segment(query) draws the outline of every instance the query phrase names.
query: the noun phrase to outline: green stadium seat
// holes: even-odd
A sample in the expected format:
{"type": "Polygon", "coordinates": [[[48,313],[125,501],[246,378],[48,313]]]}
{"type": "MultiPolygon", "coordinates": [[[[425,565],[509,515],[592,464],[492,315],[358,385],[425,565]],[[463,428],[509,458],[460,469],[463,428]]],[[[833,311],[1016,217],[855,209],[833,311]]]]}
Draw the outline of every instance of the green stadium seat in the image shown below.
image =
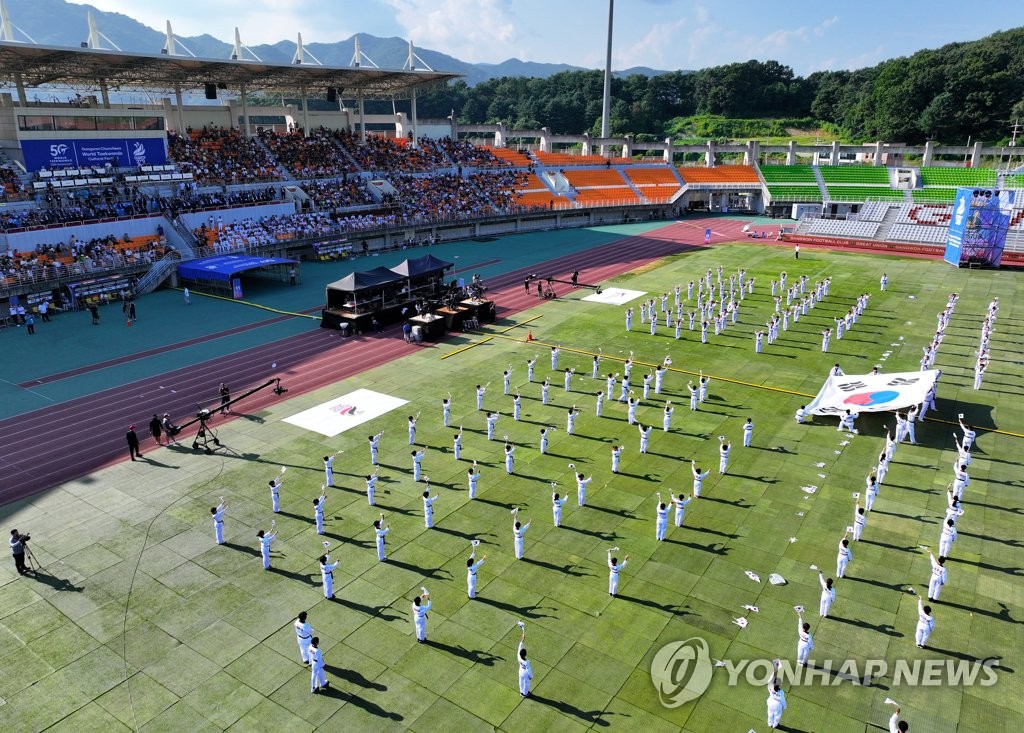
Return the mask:
{"type": "Polygon", "coordinates": [[[827,183],[874,184],[889,186],[889,173],[886,167],[859,165],[849,165],[845,166],[818,166],[823,180],[827,183]]]}

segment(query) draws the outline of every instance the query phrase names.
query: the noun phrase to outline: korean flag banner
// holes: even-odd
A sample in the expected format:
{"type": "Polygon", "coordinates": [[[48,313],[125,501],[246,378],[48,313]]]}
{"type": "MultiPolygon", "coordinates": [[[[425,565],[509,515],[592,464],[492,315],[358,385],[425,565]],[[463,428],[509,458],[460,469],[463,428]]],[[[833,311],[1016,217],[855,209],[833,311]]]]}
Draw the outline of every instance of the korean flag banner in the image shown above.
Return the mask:
{"type": "Polygon", "coordinates": [[[806,408],[807,413],[818,415],[839,415],[849,409],[854,413],[893,411],[922,403],[926,395],[934,384],[939,374],[938,369],[900,373],[830,376],[814,399],[806,408]]]}

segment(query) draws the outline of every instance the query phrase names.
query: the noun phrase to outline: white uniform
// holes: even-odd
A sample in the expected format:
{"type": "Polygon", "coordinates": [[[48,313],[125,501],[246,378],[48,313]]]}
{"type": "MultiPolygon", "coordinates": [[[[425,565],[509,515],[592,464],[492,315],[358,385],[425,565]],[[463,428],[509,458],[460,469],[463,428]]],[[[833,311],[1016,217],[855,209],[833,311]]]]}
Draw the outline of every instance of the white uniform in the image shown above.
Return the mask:
{"type": "Polygon", "coordinates": [[[520,560],[523,559],[524,553],[524,535],[530,526],[530,522],[524,525],[520,525],[518,529],[513,524],[514,545],[515,557],[520,560]]]}
{"type": "Polygon", "coordinates": [[[387,528],[379,529],[375,528],[377,556],[379,561],[386,561],[385,550],[385,538],[391,529],[387,528]]]}
{"type": "Polygon", "coordinates": [[[691,385],[688,385],[688,389],[690,393],[690,407],[691,411],[695,411],[698,409],[699,395],[699,390],[691,385]]]}
{"type": "Polygon", "coordinates": [[[269,535],[264,535],[263,537],[259,538],[261,555],[264,569],[270,569],[271,565],[270,548],[271,542],[276,538],[276,534],[269,535]]]}
{"type": "Polygon", "coordinates": [[[609,594],[615,596],[617,593],[619,582],[619,574],[626,565],[628,561],[624,561],[618,564],[613,563],[613,559],[609,551],[608,556],[609,578],[609,594]]]}
{"type": "Polygon", "coordinates": [[[855,511],[853,522],[853,531],[852,536],[855,541],[859,541],[861,539],[862,533],[866,524],[866,514],[856,510],[855,511]]]}
{"type": "Polygon", "coordinates": [[[317,530],[317,534],[321,535],[325,534],[324,525],[324,509],[325,497],[320,497],[318,500],[314,509],[315,515],[315,522],[317,530]]]}
{"type": "Polygon", "coordinates": [[[672,501],[675,507],[674,523],[676,527],[682,527],[685,516],[685,509],[688,504],[691,503],[692,499],[685,499],[681,497],[672,496],[672,501]]]}
{"type": "Polygon", "coordinates": [[[585,506],[586,500],[586,493],[587,487],[592,480],[593,477],[585,478],[581,478],[577,475],[577,488],[578,506],[581,507],[585,506]]]}
{"type": "Polygon", "coordinates": [[[767,700],[767,725],[772,729],[777,728],[780,723],[783,712],[787,707],[787,703],[784,691],[780,689],[776,691],[773,684],[768,684],[769,694],[767,700]]]}
{"type": "Polygon", "coordinates": [[[546,378],[541,384],[541,390],[542,404],[547,405],[548,403],[549,387],[550,387],[549,383],[546,378]]]}
{"type": "Polygon", "coordinates": [[[325,482],[328,487],[333,486],[333,464],[334,456],[324,458],[325,482]]]}
{"type": "Polygon", "coordinates": [[[461,460],[461,444],[462,434],[461,429],[453,438],[453,452],[455,460],[461,460]]]}
{"type": "Polygon", "coordinates": [[[486,561],[484,559],[480,559],[467,567],[467,590],[469,598],[476,598],[477,580],[477,575],[479,567],[486,561]]]}
{"type": "Polygon", "coordinates": [[[836,574],[838,578],[844,578],[846,568],[852,557],[852,553],[849,547],[843,545],[841,541],[838,546],[837,563],[837,570],[836,574]]]}
{"type": "Polygon", "coordinates": [[[665,407],[663,414],[663,431],[666,432],[670,431],[671,418],[675,408],[665,407]]]}
{"type": "Polygon", "coordinates": [[[514,458],[515,446],[509,446],[505,452],[505,465],[507,474],[512,476],[514,468],[514,458]]]}
{"type": "Polygon", "coordinates": [[[486,418],[487,440],[493,440],[496,423],[500,415],[497,413],[490,413],[486,418]]]}
{"type": "Polygon", "coordinates": [[[691,471],[694,479],[693,486],[693,491],[694,497],[700,497],[702,488],[702,481],[710,474],[710,470],[702,473],[698,472],[695,466],[691,463],[691,471]]]}
{"type": "Polygon", "coordinates": [[[731,448],[730,444],[726,443],[720,444],[720,459],[719,474],[725,474],[728,467],[729,456],[731,448]]]}
{"type": "Polygon", "coordinates": [[[275,480],[270,483],[270,489],[272,500],[273,513],[280,513],[280,494],[279,489],[281,481],[275,480]]]}
{"type": "Polygon", "coordinates": [[[622,451],[621,446],[614,446],[611,450],[611,469],[612,473],[618,473],[622,451]]]}
{"type": "Polygon", "coordinates": [[[366,489],[368,502],[370,506],[375,506],[375,490],[377,479],[376,475],[371,474],[366,480],[366,489]]]}
{"type": "Polygon", "coordinates": [[[878,494],[878,485],[877,481],[873,482],[869,480],[867,483],[865,494],[865,507],[866,511],[871,511],[878,494]]]}
{"type": "Polygon", "coordinates": [[[224,544],[223,528],[224,516],[226,509],[222,501],[217,507],[216,510],[212,515],[214,526],[216,540],[217,544],[224,544]]]}
{"type": "Polygon", "coordinates": [[[567,501],[567,497],[555,498],[554,492],[552,495],[552,501],[553,521],[555,527],[560,527],[562,515],[562,508],[567,501]]]}
{"type": "Polygon", "coordinates": [[[432,606],[432,602],[428,600],[426,604],[412,604],[413,617],[416,637],[418,641],[425,641],[426,637],[427,615],[432,606]]]}
{"type": "Polygon", "coordinates": [[[560,349],[556,347],[551,349],[551,370],[553,371],[557,370],[557,366],[560,349]]]}
{"type": "Polygon", "coordinates": [[[521,653],[524,647],[523,642],[520,640],[517,653],[519,690],[522,696],[528,696],[530,692],[530,687],[533,676],[531,662],[527,659],[523,659],[521,653]]]}
{"type": "Polygon", "coordinates": [[[745,422],[743,426],[743,447],[750,447],[751,443],[753,428],[753,422],[745,422]]]}
{"type": "Polygon", "coordinates": [[[472,471],[467,474],[469,498],[473,500],[476,496],[477,487],[480,474],[474,471],[472,471]]]}
{"type": "Polygon", "coordinates": [[[648,447],[650,434],[653,428],[650,426],[645,429],[642,425],[638,425],[638,428],[640,436],[640,443],[639,452],[646,454],[648,447]]]}
{"type": "Polygon", "coordinates": [[[924,647],[926,644],[934,627],[934,618],[929,614],[925,613],[922,600],[919,596],[918,601],[918,612],[919,616],[915,632],[915,639],[917,646],[924,647]]]}
{"type": "Polygon", "coordinates": [[[378,453],[379,443],[383,433],[379,433],[374,436],[369,441],[371,453],[371,465],[377,465],[378,461],[377,459],[378,453]]]}
{"type": "Polygon", "coordinates": [[[939,550],[939,555],[942,556],[949,557],[953,543],[957,536],[957,531],[955,526],[944,525],[940,539],[939,550]]]}
{"type": "Polygon", "coordinates": [[[310,647],[309,654],[309,658],[311,666],[311,691],[316,691],[327,686],[327,681],[325,671],[325,664],[321,650],[317,647],[310,647]]]}
{"type": "Polygon", "coordinates": [[[337,568],[340,563],[336,562],[334,563],[321,563],[320,569],[321,569],[323,588],[325,598],[333,598],[333,571],[337,568]]]}
{"type": "Polygon", "coordinates": [[[309,650],[314,631],[310,624],[296,619],[294,623],[294,627],[299,648],[301,664],[309,664],[309,650]]]}
{"type": "Polygon", "coordinates": [[[421,462],[426,451],[417,451],[412,454],[413,468],[413,478],[414,482],[419,482],[421,479],[421,475],[422,471],[421,462]]]}
{"type": "Polygon", "coordinates": [[[503,395],[509,395],[510,391],[510,386],[511,374],[509,371],[503,372],[503,395]]]}
{"type": "Polygon", "coordinates": [[[938,600],[942,587],[947,581],[947,570],[944,565],[940,564],[932,554],[930,557],[932,570],[931,577],[928,589],[928,597],[933,600],[938,600]]]}
{"type": "Polygon", "coordinates": [[[667,532],[668,520],[668,505],[659,501],[656,510],[656,540],[660,541],[664,540],[667,532]]]}
{"type": "Polygon", "coordinates": [[[548,446],[548,432],[546,429],[542,429],[540,435],[539,450],[542,455],[546,453],[548,446]]]}
{"type": "Polygon", "coordinates": [[[436,495],[432,497],[423,497],[425,527],[429,529],[433,527],[433,503],[437,500],[438,496],[436,495]]]}
{"type": "Polygon", "coordinates": [[[797,662],[799,665],[806,666],[809,653],[814,647],[813,638],[809,631],[803,630],[803,619],[801,615],[798,619],[798,637],[797,662]]]}
{"type": "Polygon", "coordinates": [[[479,412],[483,409],[483,401],[486,389],[487,388],[482,387],[478,387],[476,391],[476,407],[479,412]]]}
{"type": "Polygon", "coordinates": [[[822,617],[827,617],[834,602],[836,595],[834,586],[830,588],[827,584],[824,577],[819,570],[819,580],[822,590],[819,605],[819,615],[822,617]]]}
{"type": "Polygon", "coordinates": [[[707,398],[707,394],[708,384],[710,380],[709,378],[702,378],[699,383],[698,391],[699,401],[701,403],[705,402],[707,398]]]}
{"type": "Polygon", "coordinates": [[[449,427],[451,407],[449,400],[443,400],[443,427],[449,427]]]}

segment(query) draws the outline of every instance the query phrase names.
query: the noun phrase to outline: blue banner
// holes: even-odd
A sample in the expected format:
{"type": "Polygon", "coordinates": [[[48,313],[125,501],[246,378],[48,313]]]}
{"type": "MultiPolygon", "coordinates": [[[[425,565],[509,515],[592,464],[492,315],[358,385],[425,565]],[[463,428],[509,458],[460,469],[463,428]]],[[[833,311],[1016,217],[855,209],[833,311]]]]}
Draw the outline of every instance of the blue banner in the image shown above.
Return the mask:
{"type": "Polygon", "coordinates": [[[960,265],[963,237],[970,215],[970,207],[974,189],[960,188],[956,194],[953,207],[953,214],[949,225],[944,260],[948,263],[956,266],[960,265]]]}
{"type": "Polygon", "coordinates": [[[20,141],[26,168],[33,173],[43,168],[51,169],[102,167],[109,162],[118,167],[130,167],[146,165],[161,165],[166,163],[166,138],[111,138],[107,139],[60,139],[32,140],[24,139],[20,141]]]}
{"type": "Polygon", "coordinates": [[[1015,190],[959,188],[956,194],[944,258],[948,263],[956,265],[967,264],[996,267],[1000,264],[1015,200],[1015,190]]]}

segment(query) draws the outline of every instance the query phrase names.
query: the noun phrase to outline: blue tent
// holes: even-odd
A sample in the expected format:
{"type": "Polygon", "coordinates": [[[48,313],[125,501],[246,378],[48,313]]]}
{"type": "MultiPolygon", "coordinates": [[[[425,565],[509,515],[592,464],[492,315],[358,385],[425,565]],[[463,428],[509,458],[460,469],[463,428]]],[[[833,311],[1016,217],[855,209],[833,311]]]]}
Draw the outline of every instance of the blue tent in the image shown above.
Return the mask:
{"type": "Polygon", "coordinates": [[[177,271],[180,278],[188,280],[208,280],[229,282],[237,275],[246,271],[277,265],[295,265],[298,261],[284,258],[241,255],[222,255],[186,261],[178,265],[177,271]]]}

